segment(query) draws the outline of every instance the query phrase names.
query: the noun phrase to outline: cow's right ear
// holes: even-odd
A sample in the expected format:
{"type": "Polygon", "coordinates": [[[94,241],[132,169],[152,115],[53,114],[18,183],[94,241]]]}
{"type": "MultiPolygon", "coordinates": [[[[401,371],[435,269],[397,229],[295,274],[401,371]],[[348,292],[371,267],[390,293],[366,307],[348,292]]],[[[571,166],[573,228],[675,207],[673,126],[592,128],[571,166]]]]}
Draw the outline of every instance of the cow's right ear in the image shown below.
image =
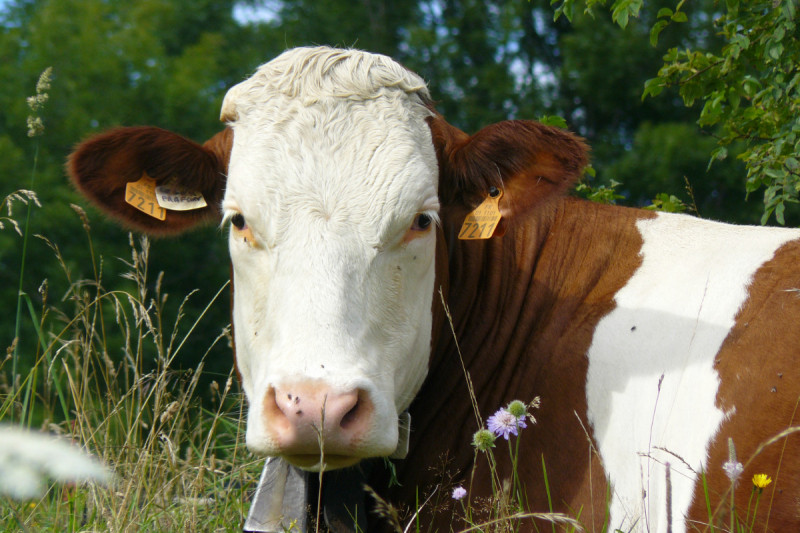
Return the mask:
{"type": "Polygon", "coordinates": [[[224,193],[233,135],[231,128],[225,129],[201,145],[177,134],[156,127],[127,127],[114,129],[90,138],[78,145],[68,159],[67,171],[77,188],[97,206],[127,227],[155,235],[176,234],[205,221],[219,220],[221,199],[224,193]],[[202,196],[202,202],[174,204],[172,209],[149,204],[154,198],[146,197],[150,192],[155,193],[155,187],[162,187],[159,191],[178,191],[176,196],[181,201],[202,196]]]}

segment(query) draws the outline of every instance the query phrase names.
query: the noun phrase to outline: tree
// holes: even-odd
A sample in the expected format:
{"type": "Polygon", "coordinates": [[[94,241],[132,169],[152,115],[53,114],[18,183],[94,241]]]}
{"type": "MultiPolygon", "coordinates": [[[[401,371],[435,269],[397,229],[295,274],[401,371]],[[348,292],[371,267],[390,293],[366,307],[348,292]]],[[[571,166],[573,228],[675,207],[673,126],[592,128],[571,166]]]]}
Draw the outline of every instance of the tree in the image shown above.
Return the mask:
{"type": "Polygon", "coordinates": [[[360,48],[393,56],[398,52],[402,38],[402,31],[413,19],[416,9],[415,2],[399,2],[388,0],[362,0],[357,2],[336,0],[295,0],[281,3],[281,8],[278,13],[279,19],[273,27],[277,26],[285,37],[286,47],[328,44],[332,46],[360,48]]]}
{"type": "Polygon", "coordinates": [[[687,210],[705,218],[742,223],[752,223],[760,218],[764,206],[756,199],[747,199],[743,189],[744,175],[744,164],[732,157],[716,163],[708,170],[709,155],[715,149],[716,141],[713,137],[702,134],[692,122],[644,122],[637,127],[631,144],[632,149],[624,152],[604,167],[605,174],[624,184],[618,188],[627,195],[629,204],[644,206],[651,204],[655,196],[676,196],[687,205],[687,210]]]}
{"type": "MultiPolygon", "coordinates": [[[[658,96],[667,88],[676,87],[687,107],[701,101],[702,105],[697,124],[711,130],[718,140],[718,145],[711,155],[711,161],[726,159],[731,145],[741,143],[743,148],[738,156],[745,163],[747,172],[746,191],[750,193],[763,189],[764,211],[760,221],[765,224],[773,214],[780,225],[786,222],[787,206],[798,203],[800,191],[800,58],[800,42],[797,38],[798,6],[793,0],[726,0],[724,8],[695,12],[698,18],[710,16],[716,33],[724,41],[720,48],[708,40],[670,47],[657,74],[645,84],[646,96],[658,96]]],[[[650,31],[651,43],[655,45],[664,30],[672,25],[691,23],[682,0],[673,7],[661,7],[650,31]]],[[[631,18],[639,15],[644,6],[644,0],[615,0],[609,8],[614,22],[625,28],[631,18]]],[[[579,2],[575,0],[552,0],[557,6],[556,17],[563,15],[571,19],[579,2]]],[[[595,13],[598,6],[605,6],[607,0],[585,0],[586,12],[595,13]]]]}
{"type": "MultiPolygon", "coordinates": [[[[202,142],[222,127],[217,117],[225,89],[242,79],[268,56],[282,49],[277,36],[241,26],[233,17],[234,1],[185,0],[128,2],[117,0],[27,0],[7,3],[0,15],[0,163],[4,188],[0,198],[19,188],[34,188],[40,196],[42,207],[32,211],[23,288],[38,314],[44,299],[38,290],[46,278],[50,302],[58,301],[72,282],[93,278],[93,264],[79,216],[69,204],[86,205],[66,180],[62,166],[72,146],[89,135],[117,125],[151,124],[170,129],[202,142]],[[33,92],[39,72],[52,65],[54,77],[49,99],[41,111],[45,134],[33,141],[26,136],[26,116],[30,113],[24,97],[33,92]],[[61,268],[49,243],[33,235],[43,235],[59,249],[65,265],[61,268]],[[38,166],[32,180],[33,160],[38,166]]],[[[174,317],[181,299],[203,282],[184,310],[188,317],[197,317],[228,275],[226,241],[219,229],[211,227],[175,240],[154,241],[150,269],[152,286],[159,271],[168,272],[163,290],[172,294],[166,305],[166,321],[174,317]]],[[[101,283],[130,288],[131,283],[119,278],[128,268],[122,260],[130,257],[127,233],[89,207],[92,243],[103,254],[101,283]]],[[[7,310],[16,308],[23,240],[8,230],[0,233],[0,301],[7,310]]],[[[184,350],[185,359],[176,363],[193,367],[230,317],[226,297],[204,319],[215,326],[192,338],[184,350]]],[[[17,349],[27,358],[35,356],[37,334],[24,306],[27,321],[17,349]]],[[[232,358],[224,345],[209,357],[207,368],[227,375],[232,358]]],[[[14,337],[14,319],[0,321],[0,339],[9,347],[14,337]]],[[[110,346],[117,346],[121,340],[110,339],[110,346]]]]}

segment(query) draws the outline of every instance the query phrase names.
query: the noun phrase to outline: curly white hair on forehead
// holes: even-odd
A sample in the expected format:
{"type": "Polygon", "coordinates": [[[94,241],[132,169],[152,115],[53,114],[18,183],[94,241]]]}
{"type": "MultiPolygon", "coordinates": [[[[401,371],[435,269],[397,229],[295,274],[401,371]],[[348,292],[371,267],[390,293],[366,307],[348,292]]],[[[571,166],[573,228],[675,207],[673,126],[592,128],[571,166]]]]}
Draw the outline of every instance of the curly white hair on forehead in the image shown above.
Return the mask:
{"type": "Polygon", "coordinates": [[[221,121],[233,122],[250,107],[276,94],[301,101],[307,106],[328,98],[342,98],[358,100],[373,99],[397,91],[418,96],[423,105],[431,101],[425,81],[418,75],[386,56],[353,49],[335,49],[327,47],[305,47],[289,50],[258,68],[253,76],[230,89],[224,99],[221,111],[221,121]]]}

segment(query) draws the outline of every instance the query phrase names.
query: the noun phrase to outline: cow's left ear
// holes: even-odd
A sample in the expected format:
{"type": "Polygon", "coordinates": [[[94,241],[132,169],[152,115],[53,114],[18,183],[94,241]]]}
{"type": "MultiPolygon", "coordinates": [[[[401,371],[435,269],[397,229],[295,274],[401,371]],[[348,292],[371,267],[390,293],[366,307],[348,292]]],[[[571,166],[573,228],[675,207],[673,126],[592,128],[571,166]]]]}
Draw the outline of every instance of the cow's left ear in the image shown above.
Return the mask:
{"type": "Polygon", "coordinates": [[[155,127],[126,127],[117,128],[95,136],[78,145],[67,161],[67,171],[77,188],[96,205],[126,226],[152,235],[165,235],[179,233],[205,221],[219,220],[221,200],[224,192],[233,136],[232,130],[228,127],[201,145],[175,133],[155,127]]]}
{"type": "Polygon", "coordinates": [[[503,218],[511,218],[525,213],[548,200],[564,194],[580,177],[583,169],[588,163],[588,148],[582,139],[564,130],[531,121],[521,120],[505,121],[488,126],[471,136],[449,124],[437,113],[429,121],[439,164],[440,176],[439,191],[440,199],[445,205],[462,204],[471,209],[481,203],[495,187],[504,193],[498,204],[503,218]]]}

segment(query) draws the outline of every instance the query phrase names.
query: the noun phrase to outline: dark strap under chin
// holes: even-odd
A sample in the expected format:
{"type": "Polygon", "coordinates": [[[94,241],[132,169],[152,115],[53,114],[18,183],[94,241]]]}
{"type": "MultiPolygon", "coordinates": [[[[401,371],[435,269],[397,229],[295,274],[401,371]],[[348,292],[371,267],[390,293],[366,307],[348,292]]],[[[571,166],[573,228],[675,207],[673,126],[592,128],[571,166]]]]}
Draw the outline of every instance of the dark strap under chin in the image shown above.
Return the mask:
{"type": "Polygon", "coordinates": [[[371,463],[350,468],[328,472],[323,478],[322,506],[325,523],[332,533],[354,533],[367,531],[366,501],[364,487],[367,477],[365,469],[372,465],[371,463]]]}

